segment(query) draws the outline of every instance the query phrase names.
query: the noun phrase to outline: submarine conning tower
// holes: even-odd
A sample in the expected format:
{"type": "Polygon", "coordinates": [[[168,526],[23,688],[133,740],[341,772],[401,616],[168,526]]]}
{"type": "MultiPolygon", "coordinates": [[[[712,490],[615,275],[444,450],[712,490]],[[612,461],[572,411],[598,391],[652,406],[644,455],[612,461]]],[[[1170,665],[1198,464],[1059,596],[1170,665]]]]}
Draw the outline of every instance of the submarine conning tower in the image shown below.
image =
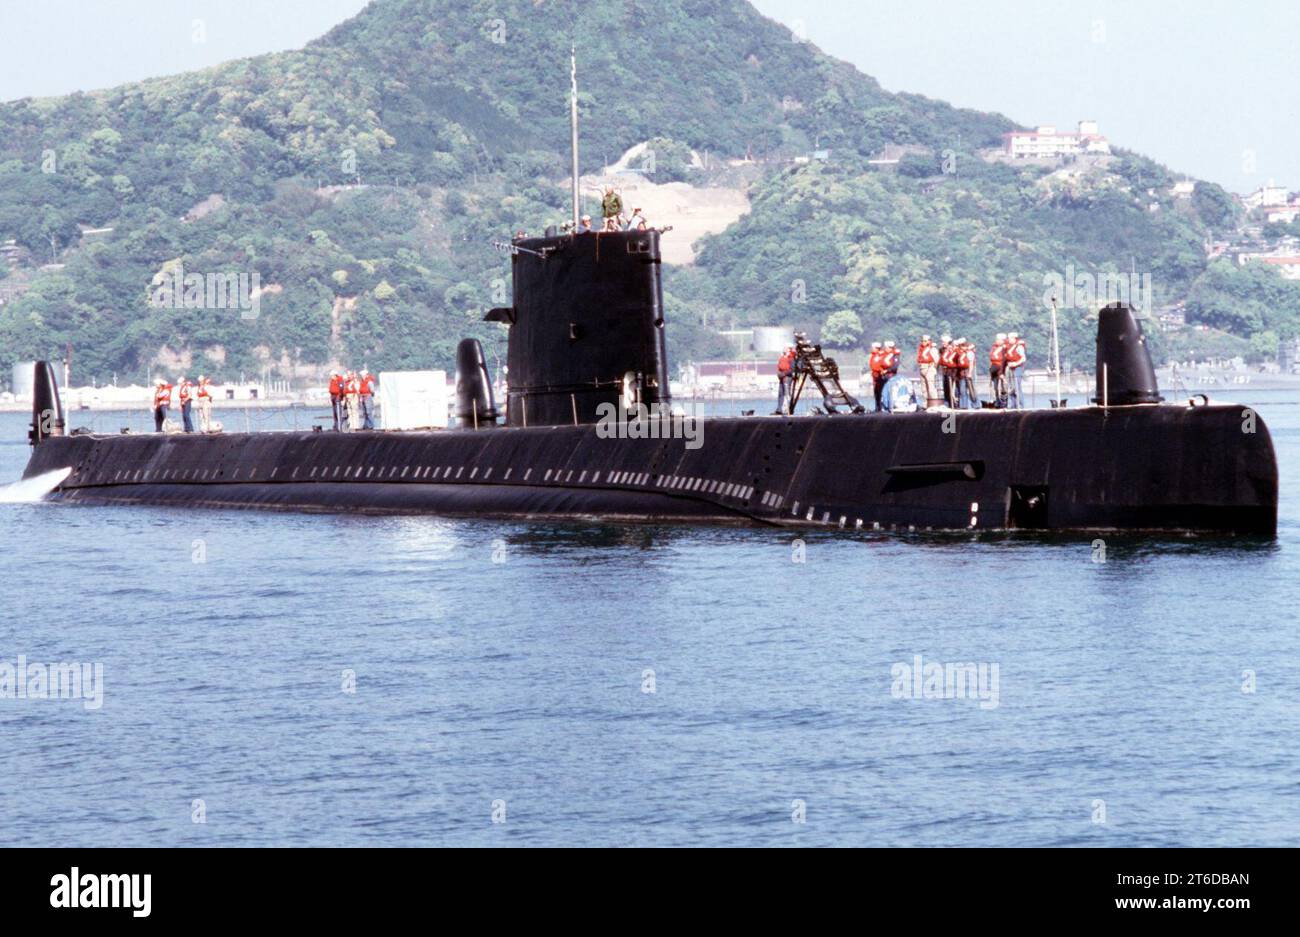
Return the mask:
{"type": "Polygon", "coordinates": [[[1159,392],[1155,371],[1141,326],[1128,305],[1118,302],[1103,307],[1099,312],[1096,345],[1096,396],[1092,402],[1110,406],[1122,406],[1160,403],[1163,399],[1159,392]]]}
{"type": "Polygon", "coordinates": [[[664,328],[659,231],[653,230],[569,234],[514,240],[512,256],[514,306],[492,310],[486,318],[509,324],[507,420],[512,426],[597,423],[601,403],[618,404],[620,399],[648,406],[670,402],[664,328]]]}
{"type": "Polygon", "coordinates": [[[35,363],[34,374],[32,416],[28,437],[30,445],[36,446],[48,438],[65,435],[66,423],[53,366],[48,361],[39,361],[35,363]]]}

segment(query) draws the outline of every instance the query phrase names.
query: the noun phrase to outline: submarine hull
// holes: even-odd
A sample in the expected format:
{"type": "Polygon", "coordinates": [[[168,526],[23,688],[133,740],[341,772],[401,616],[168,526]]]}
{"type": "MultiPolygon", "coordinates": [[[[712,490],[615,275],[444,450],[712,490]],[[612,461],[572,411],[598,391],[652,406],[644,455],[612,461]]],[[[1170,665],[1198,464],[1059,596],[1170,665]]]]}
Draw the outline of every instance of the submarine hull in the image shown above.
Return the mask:
{"type": "MultiPolygon", "coordinates": [[[[402,433],[385,432],[53,437],[36,446],[26,477],[65,467],[73,470],[50,499],[78,503],[237,507],[293,511],[655,521],[712,521],[861,529],[969,530],[978,529],[1187,531],[1272,536],[1277,528],[1277,466],[1270,436],[1261,418],[1240,406],[1145,405],[1060,411],[979,411],[820,417],[746,417],[701,420],[696,438],[626,438],[594,424],[402,433]]],[[[656,426],[624,424],[631,433],[656,432],[656,426]]]]}

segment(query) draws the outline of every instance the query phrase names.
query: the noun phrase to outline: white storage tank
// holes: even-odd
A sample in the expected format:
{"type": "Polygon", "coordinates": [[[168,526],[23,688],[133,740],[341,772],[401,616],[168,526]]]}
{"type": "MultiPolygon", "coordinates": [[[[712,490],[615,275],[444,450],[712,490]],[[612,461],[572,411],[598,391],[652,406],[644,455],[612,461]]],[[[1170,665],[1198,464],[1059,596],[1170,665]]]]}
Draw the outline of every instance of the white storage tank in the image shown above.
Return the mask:
{"type": "Polygon", "coordinates": [[[34,391],[34,377],[35,361],[26,361],[13,364],[11,389],[15,396],[30,399],[34,391]]]}
{"type": "Polygon", "coordinates": [[[756,326],[753,330],[753,350],[755,354],[762,356],[779,356],[787,346],[792,345],[794,340],[794,328],[786,326],[756,326]]]}

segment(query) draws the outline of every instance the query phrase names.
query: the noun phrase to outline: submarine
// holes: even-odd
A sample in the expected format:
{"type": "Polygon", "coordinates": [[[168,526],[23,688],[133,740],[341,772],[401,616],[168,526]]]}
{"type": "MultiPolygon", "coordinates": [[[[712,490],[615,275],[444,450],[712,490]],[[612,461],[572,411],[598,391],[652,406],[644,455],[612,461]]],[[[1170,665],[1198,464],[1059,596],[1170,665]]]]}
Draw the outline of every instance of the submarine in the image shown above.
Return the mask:
{"type": "Polygon", "coordinates": [[[1162,398],[1139,320],[1120,302],[1099,310],[1096,346],[1097,394],[1081,408],[867,413],[841,390],[833,363],[801,341],[824,402],[814,413],[709,418],[690,426],[673,410],[668,380],[659,229],[586,232],[579,229],[575,66],[573,105],[573,227],[509,241],[513,303],[485,315],[508,329],[505,406],[498,408],[482,349],[470,338],[457,347],[456,427],[425,431],[294,432],[122,435],[69,432],[51,364],[37,362],[27,477],[68,470],[46,499],[74,504],[139,505],[536,519],[751,524],[857,530],[1135,531],[1272,537],[1277,527],[1278,473],[1273,443],[1263,420],[1250,408],[1195,399],[1173,403],[1162,398]]]}
{"type": "Polygon", "coordinates": [[[23,477],[70,469],[48,499],[70,503],[533,518],[746,523],[855,529],[1158,531],[1272,536],[1276,531],[1278,476],[1273,444],[1262,418],[1242,405],[1163,401],[1139,323],[1128,306],[1113,303],[1099,313],[1096,352],[1098,387],[1092,405],[1071,409],[847,413],[828,400],[819,413],[709,418],[688,435],[671,409],[661,284],[660,231],[555,234],[512,241],[513,303],[486,316],[508,326],[508,380],[504,412],[498,412],[482,351],[473,339],[458,347],[457,427],[430,431],[293,432],[121,435],[68,433],[52,366],[37,362],[30,440],[34,450],[23,477]]]}

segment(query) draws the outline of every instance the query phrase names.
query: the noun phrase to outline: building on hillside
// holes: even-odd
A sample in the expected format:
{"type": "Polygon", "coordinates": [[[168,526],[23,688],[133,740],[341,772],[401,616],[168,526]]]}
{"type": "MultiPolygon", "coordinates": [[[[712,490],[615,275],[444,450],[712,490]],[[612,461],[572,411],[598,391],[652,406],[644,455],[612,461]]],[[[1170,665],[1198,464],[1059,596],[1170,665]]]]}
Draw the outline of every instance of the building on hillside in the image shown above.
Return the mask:
{"type": "Polygon", "coordinates": [[[1240,266],[1244,266],[1250,263],[1261,263],[1277,269],[1284,278],[1292,280],[1300,280],[1300,255],[1292,253],[1270,252],[1242,252],[1237,255],[1237,261],[1240,266]]]}
{"type": "Polygon", "coordinates": [[[1006,155],[1013,159],[1051,159],[1088,154],[1109,154],[1111,150],[1107,138],[1100,135],[1097,121],[1079,121],[1077,132],[1058,132],[1055,126],[1048,125],[1040,126],[1035,131],[1014,131],[1003,135],[1006,155]]]}
{"type": "Polygon", "coordinates": [[[1186,320],[1185,303],[1181,302],[1157,310],[1157,318],[1163,328],[1167,331],[1177,331],[1186,327],[1186,320]]]}
{"type": "Polygon", "coordinates": [[[16,267],[30,260],[30,253],[25,247],[18,245],[15,239],[10,239],[0,243],[0,257],[11,267],[16,267]]]}
{"type": "Polygon", "coordinates": [[[1300,214],[1300,200],[1289,204],[1272,207],[1267,207],[1262,210],[1267,223],[1276,223],[1291,224],[1300,214]]]}
{"type": "Polygon", "coordinates": [[[1212,260],[1226,255],[1230,253],[1233,246],[1232,242],[1228,240],[1215,240],[1208,237],[1203,245],[1207,260],[1212,260]]]}
{"type": "Polygon", "coordinates": [[[1277,268],[1283,277],[1290,280],[1300,280],[1300,255],[1282,255],[1282,256],[1259,257],[1260,262],[1277,268]]]}
{"type": "Polygon", "coordinates": [[[1194,180],[1182,180],[1174,184],[1171,188],[1170,195],[1177,199],[1189,198],[1195,193],[1196,183],[1194,180]]]}
{"type": "Polygon", "coordinates": [[[1279,347],[1279,361],[1280,369],[1285,373],[1300,373],[1300,337],[1282,341],[1279,347]]]}
{"type": "Polygon", "coordinates": [[[1288,205],[1289,193],[1285,186],[1278,186],[1271,182],[1267,185],[1261,186],[1253,192],[1242,198],[1242,204],[1249,209],[1276,207],[1288,205]]]}

